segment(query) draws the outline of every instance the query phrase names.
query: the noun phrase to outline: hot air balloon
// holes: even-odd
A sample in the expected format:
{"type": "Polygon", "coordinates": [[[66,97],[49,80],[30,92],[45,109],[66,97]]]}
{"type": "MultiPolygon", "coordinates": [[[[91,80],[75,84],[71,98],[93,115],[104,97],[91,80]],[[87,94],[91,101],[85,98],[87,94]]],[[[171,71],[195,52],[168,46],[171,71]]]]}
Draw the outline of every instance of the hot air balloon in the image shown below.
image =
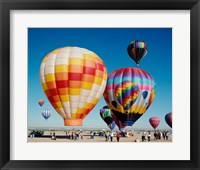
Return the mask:
{"type": "Polygon", "coordinates": [[[147,46],[145,42],[146,41],[136,40],[132,42],[128,45],[127,51],[130,57],[136,62],[137,66],[139,66],[140,61],[147,53],[147,46]]]}
{"type": "Polygon", "coordinates": [[[109,126],[110,130],[113,131],[116,125],[117,124],[113,121],[109,126]]]}
{"type": "Polygon", "coordinates": [[[166,113],[165,119],[166,123],[172,128],[172,112],[171,112],[167,114],[166,113]]]}
{"type": "Polygon", "coordinates": [[[48,99],[51,104],[55,109],[60,116],[64,119],[64,126],[82,126],[82,121],[89,113],[94,107],[102,95],[104,91],[106,83],[107,75],[106,68],[102,60],[93,52],[83,48],[75,47],[66,47],[62,48],[59,48],[53,51],[46,55],[41,64],[40,71],[40,78],[43,89],[48,99]]]}
{"type": "Polygon", "coordinates": [[[151,117],[149,120],[150,123],[153,128],[156,129],[158,126],[160,122],[160,118],[156,117],[151,117]]]}
{"type": "Polygon", "coordinates": [[[46,109],[41,112],[41,113],[43,117],[47,120],[51,115],[51,111],[47,109],[46,109]]]}
{"type": "Polygon", "coordinates": [[[104,94],[104,98],[108,106],[111,110],[114,115],[120,120],[123,125],[128,126],[132,126],[145,112],[151,104],[152,103],[155,96],[155,82],[151,75],[145,71],[138,68],[122,68],[112,72],[108,77],[107,82],[106,88],[104,94]]]}
{"type": "Polygon", "coordinates": [[[113,119],[116,124],[118,127],[120,131],[124,131],[124,129],[126,126],[127,125],[123,125],[119,119],[113,114],[112,115],[113,119]]]}
{"type": "MultiPolygon", "coordinates": [[[[119,119],[115,116],[116,115],[112,113],[110,109],[110,111],[111,113],[114,121],[118,127],[120,131],[123,131],[126,126],[127,125],[123,125],[119,119]]],[[[108,99],[108,95],[107,91],[104,91],[104,99],[108,99]]],[[[107,101],[107,103],[108,103],[108,102],[107,101]]]]}
{"type": "Polygon", "coordinates": [[[41,107],[44,103],[44,100],[39,100],[38,103],[41,107]]]}
{"type": "Polygon", "coordinates": [[[100,115],[103,120],[104,120],[111,130],[113,130],[114,129],[116,124],[115,123],[113,119],[112,115],[109,108],[107,107],[109,106],[105,106],[101,108],[100,111],[100,115]]]}

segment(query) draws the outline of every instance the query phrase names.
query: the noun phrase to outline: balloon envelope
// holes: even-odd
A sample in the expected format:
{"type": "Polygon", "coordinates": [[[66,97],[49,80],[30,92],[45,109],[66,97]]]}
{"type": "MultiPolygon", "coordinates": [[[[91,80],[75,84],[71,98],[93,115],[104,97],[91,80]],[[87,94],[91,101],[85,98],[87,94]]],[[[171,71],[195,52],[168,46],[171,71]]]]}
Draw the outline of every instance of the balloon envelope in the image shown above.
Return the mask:
{"type": "Polygon", "coordinates": [[[108,106],[105,106],[100,109],[100,114],[101,118],[105,121],[108,126],[111,125],[112,121],[113,123],[113,118],[111,114],[110,109],[109,110],[108,106]]]}
{"type": "Polygon", "coordinates": [[[46,109],[41,112],[43,113],[41,113],[43,117],[47,120],[51,115],[51,111],[47,109],[46,109]]]}
{"type": "Polygon", "coordinates": [[[132,42],[128,45],[127,51],[130,57],[136,62],[137,66],[139,66],[140,61],[147,53],[147,46],[145,42],[145,41],[140,40],[136,40],[132,42]]]}
{"type": "Polygon", "coordinates": [[[172,112],[171,112],[167,114],[166,113],[165,119],[166,123],[172,128],[172,112]]]}
{"type": "Polygon", "coordinates": [[[64,126],[82,126],[82,121],[89,113],[94,107],[102,95],[104,91],[107,77],[106,68],[102,60],[93,52],[83,48],[75,47],[63,47],[55,50],[46,55],[41,64],[40,71],[40,78],[43,89],[47,97],[51,104],[57,112],[64,120],[64,126]]]}
{"type": "Polygon", "coordinates": [[[114,130],[114,129],[116,125],[117,124],[113,121],[109,126],[109,127],[111,131],[114,130]]]}
{"type": "Polygon", "coordinates": [[[116,114],[112,114],[113,119],[116,124],[121,132],[122,131],[123,131],[126,126],[127,125],[123,125],[119,119],[114,115],[116,114]]]}
{"type": "Polygon", "coordinates": [[[151,117],[149,120],[150,123],[153,128],[156,129],[158,126],[160,122],[160,118],[156,117],[151,117]]]}
{"type": "Polygon", "coordinates": [[[112,72],[108,77],[107,82],[106,88],[104,92],[104,98],[108,106],[116,117],[116,118],[120,120],[123,125],[128,126],[132,126],[145,112],[151,104],[152,103],[155,96],[155,82],[151,75],[145,71],[138,68],[122,68],[112,72]]]}
{"type": "Polygon", "coordinates": [[[39,100],[38,103],[41,107],[44,103],[44,100],[39,100]]]}

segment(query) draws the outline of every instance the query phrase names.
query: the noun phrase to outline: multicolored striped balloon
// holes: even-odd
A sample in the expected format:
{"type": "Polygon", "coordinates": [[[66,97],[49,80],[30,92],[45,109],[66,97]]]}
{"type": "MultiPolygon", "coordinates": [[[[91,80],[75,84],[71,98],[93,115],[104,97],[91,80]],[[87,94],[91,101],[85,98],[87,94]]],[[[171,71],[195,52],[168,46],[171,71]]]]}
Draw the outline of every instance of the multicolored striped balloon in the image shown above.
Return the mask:
{"type": "Polygon", "coordinates": [[[41,112],[43,113],[41,113],[43,117],[47,120],[51,115],[51,111],[47,109],[46,109],[41,112]]]}
{"type": "Polygon", "coordinates": [[[115,95],[118,102],[122,105],[125,110],[129,110],[132,105],[136,100],[139,94],[139,90],[138,86],[134,82],[126,81],[125,82],[121,82],[123,83],[117,85],[115,89],[115,95]]]}
{"type": "Polygon", "coordinates": [[[138,68],[122,68],[112,72],[108,77],[107,82],[106,88],[104,94],[104,98],[108,106],[111,110],[114,115],[120,120],[123,125],[128,126],[132,126],[134,123],[136,121],[142,116],[151,104],[154,99],[155,95],[155,82],[153,78],[150,74],[145,71],[138,68]]]}
{"type": "Polygon", "coordinates": [[[52,105],[58,113],[64,120],[64,126],[82,126],[82,121],[89,113],[94,107],[102,95],[104,91],[106,84],[107,75],[106,68],[102,60],[93,52],[83,48],[75,47],[66,47],[62,48],[59,48],[49,53],[43,60],[40,69],[40,78],[43,89],[48,99],[52,105]]]}
{"type": "Polygon", "coordinates": [[[130,57],[136,62],[137,66],[139,66],[140,60],[146,55],[148,51],[147,50],[147,46],[145,41],[140,40],[136,40],[132,42],[128,45],[127,51],[130,57]]]}
{"type": "Polygon", "coordinates": [[[172,112],[169,113],[165,115],[165,120],[168,125],[172,128],[172,112]]]}

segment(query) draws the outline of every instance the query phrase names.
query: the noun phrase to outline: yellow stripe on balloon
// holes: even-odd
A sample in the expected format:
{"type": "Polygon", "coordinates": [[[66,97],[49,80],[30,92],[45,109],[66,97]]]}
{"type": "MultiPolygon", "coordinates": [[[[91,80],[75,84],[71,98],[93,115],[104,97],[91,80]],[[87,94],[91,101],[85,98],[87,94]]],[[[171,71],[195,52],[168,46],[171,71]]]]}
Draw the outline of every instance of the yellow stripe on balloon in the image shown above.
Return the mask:
{"type": "Polygon", "coordinates": [[[83,60],[79,58],[69,58],[69,65],[81,65],[82,67],[83,63],[83,60]]]}
{"type": "Polygon", "coordinates": [[[103,80],[107,80],[107,74],[104,74],[103,76],[103,80]]]}
{"type": "Polygon", "coordinates": [[[130,112],[134,112],[137,113],[139,111],[140,107],[139,105],[134,105],[130,108],[130,112]]]}
{"type": "Polygon", "coordinates": [[[90,60],[94,61],[95,60],[93,56],[94,55],[87,54],[83,54],[83,58],[86,60],[90,60]]]}
{"type": "Polygon", "coordinates": [[[130,108],[130,112],[135,112],[136,113],[143,114],[146,110],[146,106],[141,106],[135,105],[137,106],[133,106],[130,108]]]}
{"type": "Polygon", "coordinates": [[[88,90],[92,89],[92,87],[93,83],[83,82],[81,84],[81,88],[84,89],[88,90]]]}
{"type": "Polygon", "coordinates": [[[60,98],[62,102],[65,102],[69,101],[69,95],[60,95],[60,98]]]}
{"type": "Polygon", "coordinates": [[[87,102],[86,102],[84,106],[85,110],[86,109],[90,108],[91,104],[87,102]]]}
{"type": "Polygon", "coordinates": [[[44,83],[43,82],[42,87],[44,91],[48,90],[48,87],[46,83],[44,83]]]}
{"type": "Polygon", "coordinates": [[[56,104],[58,108],[62,108],[62,103],[60,102],[56,102],[56,104]]]}
{"type": "Polygon", "coordinates": [[[101,85],[102,82],[102,78],[96,77],[95,76],[94,83],[100,85],[101,85]]]}
{"type": "MultiPolygon", "coordinates": [[[[118,104],[117,107],[117,111],[122,112],[120,113],[124,113],[124,110],[122,106],[118,104]]],[[[116,110],[116,109],[115,108],[115,110],[116,110]]]]}
{"type": "Polygon", "coordinates": [[[80,94],[80,90],[82,89],[78,88],[69,88],[69,94],[72,95],[79,95],[80,94]]]}
{"type": "Polygon", "coordinates": [[[55,81],[55,74],[46,74],[45,77],[45,81],[48,82],[55,81]]]}
{"type": "Polygon", "coordinates": [[[75,119],[76,117],[76,113],[72,113],[71,116],[72,119],[75,119]]]}
{"type": "Polygon", "coordinates": [[[57,73],[61,73],[68,72],[68,65],[56,65],[55,68],[55,72],[57,73]]]}
{"type": "Polygon", "coordinates": [[[77,108],[77,114],[82,114],[84,110],[83,108],[77,108]]]}
{"type": "Polygon", "coordinates": [[[97,61],[102,63],[102,60],[94,53],[91,55],[96,59],[94,60],[99,60],[97,61]]]}
{"type": "Polygon", "coordinates": [[[94,98],[92,102],[92,104],[96,104],[97,103],[99,99],[98,98],[94,98]]]}
{"type": "Polygon", "coordinates": [[[145,106],[141,107],[141,108],[138,113],[141,114],[143,114],[146,110],[146,106],[145,106]]]}

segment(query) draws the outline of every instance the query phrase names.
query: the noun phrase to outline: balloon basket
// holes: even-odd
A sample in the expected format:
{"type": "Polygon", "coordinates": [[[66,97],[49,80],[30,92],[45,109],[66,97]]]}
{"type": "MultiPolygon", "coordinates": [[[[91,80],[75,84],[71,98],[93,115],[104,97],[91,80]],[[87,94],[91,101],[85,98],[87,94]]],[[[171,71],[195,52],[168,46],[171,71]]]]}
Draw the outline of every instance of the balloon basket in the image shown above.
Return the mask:
{"type": "Polygon", "coordinates": [[[82,126],[82,119],[64,119],[64,125],[67,126],[82,126]]]}

